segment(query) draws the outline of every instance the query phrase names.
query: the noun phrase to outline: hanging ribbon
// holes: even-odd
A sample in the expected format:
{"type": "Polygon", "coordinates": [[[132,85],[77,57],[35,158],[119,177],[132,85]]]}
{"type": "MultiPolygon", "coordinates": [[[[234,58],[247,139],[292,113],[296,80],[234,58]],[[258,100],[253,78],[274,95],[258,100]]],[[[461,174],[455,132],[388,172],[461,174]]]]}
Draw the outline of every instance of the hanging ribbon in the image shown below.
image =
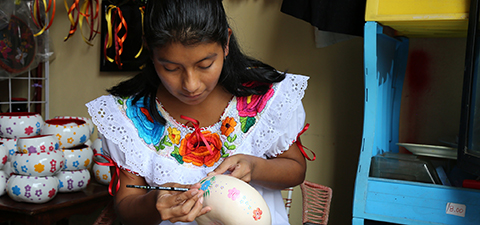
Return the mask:
{"type": "Polygon", "coordinates": [[[47,26],[46,22],[45,25],[42,18],[41,19],[40,6],[40,0],[35,0],[32,9],[33,13],[32,17],[33,21],[38,28],[42,27],[40,31],[33,35],[36,37],[42,34],[47,30],[49,29],[53,22],[54,16],[55,18],[56,6],[56,1],[54,0],[50,0],[47,5],[47,1],[45,0],[42,1],[44,6],[44,9],[45,21],[47,21],[50,10],[52,10],[51,13],[52,14],[47,26]]]}
{"type": "Polygon", "coordinates": [[[98,165],[107,166],[114,166],[115,168],[115,170],[113,174],[112,175],[111,181],[110,181],[108,190],[110,195],[113,196],[114,196],[113,189],[113,184],[117,178],[117,180],[115,189],[115,193],[117,193],[120,187],[120,181],[118,177],[120,173],[120,170],[118,166],[110,157],[100,154],[96,153],[93,158],[96,164],[97,163],[98,165]],[[103,158],[108,161],[106,162],[99,162],[95,160],[95,157],[98,156],[103,158]]]}
{"type": "Polygon", "coordinates": [[[308,130],[309,126],[308,122],[297,136],[297,140],[296,143],[298,147],[304,156],[304,157],[310,161],[314,161],[316,158],[316,156],[314,152],[306,147],[302,145],[301,140],[299,138],[304,132],[308,130]],[[306,153],[304,149],[306,149],[310,151],[313,155],[313,159],[309,157],[307,153],[306,153]]]}
{"type": "MultiPolygon", "coordinates": [[[[140,6],[142,7],[139,7],[139,9],[141,13],[141,17],[142,31],[142,36],[144,36],[144,6],[140,6]]],[[[136,56],[134,57],[137,58],[141,55],[141,54],[143,50],[143,44],[142,44],[140,49],[136,56]]]]}
{"type": "Polygon", "coordinates": [[[80,9],[79,16],[79,25],[82,37],[85,43],[86,43],[91,46],[94,46],[91,42],[96,36],[99,32],[98,29],[100,26],[100,20],[98,20],[99,12],[99,1],[95,0],[96,3],[95,6],[92,3],[93,0],[86,0],[80,9]],[[83,23],[84,17],[90,29],[90,34],[88,38],[87,39],[83,33],[83,23]],[[97,21],[97,29],[95,29],[95,21],[97,21]]]}
{"type": "Polygon", "coordinates": [[[120,57],[123,52],[123,46],[124,42],[127,37],[128,29],[126,21],[120,8],[114,5],[108,5],[107,10],[105,17],[107,24],[107,33],[105,38],[104,51],[104,57],[110,62],[115,62],[120,69],[123,64],[120,57]],[[107,54],[107,49],[112,47],[113,43],[115,46],[115,59],[110,58],[107,54]],[[115,25],[115,21],[117,15],[120,21],[116,27],[115,25]],[[118,34],[122,29],[123,27],[125,31],[123,35],[118,34]]]}
{"type": "MultiPolygon", "coordinates": [[[[212,155],[213,155],[213,151],[210,145],[202,133],[199,126],[199,121],[189,117],[181,115],[180,117],[183,119],[184,119],[191,123],[194,127],[194,132],[192,133],[195,137],[196,135],[197,140],[202,140],[205,145],[210,153],[212,155]]],[[[198,148],[198,145],[195,147],[198,148]]]]}
{"type": "Polygon", "coordinates": [[[64,41],[66,41],[76,32],[78,21],[79,23],[79,16],[80,16],[78,12],[79,12],[78,8],[79,4],[79,0],[74,0],[73,4],[69,8],[67,1],[68,0],[64,0],[64,4],[66,8],[68,17],[70,21],[71,24],[69,34],[64,39],[64,41]],[[77,15],[75,20],[75,15],[72,15],[76,12],[74,11],[77,11],[77,15]]]}

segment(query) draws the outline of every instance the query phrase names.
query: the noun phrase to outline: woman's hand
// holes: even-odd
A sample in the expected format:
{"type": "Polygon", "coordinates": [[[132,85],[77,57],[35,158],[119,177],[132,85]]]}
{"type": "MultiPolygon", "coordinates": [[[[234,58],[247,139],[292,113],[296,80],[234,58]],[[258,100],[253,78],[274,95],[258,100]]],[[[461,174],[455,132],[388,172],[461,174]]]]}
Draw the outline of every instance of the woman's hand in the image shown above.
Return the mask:
{"type": "Polygon", "coordinates": [[[208,174],[209,176],[212,175],[228,173],[233,176],[242,180],[248,183],[252,180],[252,173],[255,169],[255,165],[258,160],[263,160],[263,159],[253,156],[241,154],[230,156],[225,159],[214,171],[208,174]]]}
{"type": "Polygon", "coordinates": [[[157,198],[156,207],[160,214],[163,220],[168,220],[173,223],[181,221],[182,222],[190,222],[194,221],[196,217],[200,216],[210,211],[210,207],[203,207],[203,191],[199,190],[201,184],[187,185],[182,185],[174,183],[168,183],[161,186],[189,188],[190,190],[185,192],[173,191],[160,191],[157,198]]]}

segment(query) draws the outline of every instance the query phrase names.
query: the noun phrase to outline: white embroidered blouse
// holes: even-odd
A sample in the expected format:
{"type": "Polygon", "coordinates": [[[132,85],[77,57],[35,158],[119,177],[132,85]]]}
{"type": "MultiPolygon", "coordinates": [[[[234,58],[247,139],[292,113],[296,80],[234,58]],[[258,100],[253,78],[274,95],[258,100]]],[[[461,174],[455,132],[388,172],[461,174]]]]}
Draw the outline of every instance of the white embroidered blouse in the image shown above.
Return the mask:
{"type": "MultiPolygon", "coordinates": [[[[152,186],[158,186],[164,183],[173,182],[184,184],[192,184],[198,182],[221,163],[228,156],[238,154],[246,154],[264,158],[275,157],[287,150],[291,144],[295,142],[300,131],[304,128],[305,118],[305,112],[301,101],[307,86],[308,77],[294,74],[287,74],[286,78],[281,82],[273,84],[270,90],[264,95],[254,95],[246,97],[233,97],[225,109],[219,121],[211,126],[199,128],[205,139],[204,141],[195,134],[195,128],[187,126],[176,121],[162,106],[161,102],[157,101],[157,107],[161,116],[166,120],[167,124],[163,125],[153,120],[143,104],[143,98],[132,105],[132,98],[122,98],[109,95],[100,97],[86,104],[90,115],[104,141],[104,151],[120,167],[145,178],[147,183],[152,186]],[[210,149],[206,147],[205,141],[209,143],[210,149]]],[[[280,191],[268,189],[257,185],[253,185],[263,196],[269,206],[272,216],[272,224],[288,224],[282,197],[280,191]]],[[[165,221],[161,224],[171,224],[165,221]]]]}

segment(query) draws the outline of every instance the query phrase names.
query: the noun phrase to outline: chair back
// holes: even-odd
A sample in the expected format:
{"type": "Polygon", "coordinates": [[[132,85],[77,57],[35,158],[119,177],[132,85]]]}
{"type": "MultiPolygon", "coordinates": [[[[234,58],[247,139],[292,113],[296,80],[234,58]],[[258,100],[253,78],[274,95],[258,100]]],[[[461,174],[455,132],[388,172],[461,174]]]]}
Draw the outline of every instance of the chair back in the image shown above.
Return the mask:
{"type": "Polygon", "coordinates": [[[328,224],[328,219],[330,207],[332,196],[332,188],[318,184],[306,180],[300,185],[301,191],[302,189],[303,207],[302,224],[308,223],[317,225],[324,225],[328,224]]]}

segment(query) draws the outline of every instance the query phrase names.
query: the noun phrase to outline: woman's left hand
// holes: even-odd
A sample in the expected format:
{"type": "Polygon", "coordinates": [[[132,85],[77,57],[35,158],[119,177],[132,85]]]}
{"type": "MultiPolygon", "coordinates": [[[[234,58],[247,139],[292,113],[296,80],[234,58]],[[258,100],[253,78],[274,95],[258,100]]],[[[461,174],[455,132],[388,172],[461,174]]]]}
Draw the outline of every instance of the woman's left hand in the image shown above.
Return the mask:
{"type": "Polygon", "coordinates": [[[225,159],[214,171],[209,173],[208,175],[224,174],[225,172],[230,173],[230,175],[240,179],[248,183],[252,180],[252,172],[254,171],[257,160],[263,160],[263,159],[253,156],[242,154],[238,154],[236,155],[230,156],[225,159]]]}

